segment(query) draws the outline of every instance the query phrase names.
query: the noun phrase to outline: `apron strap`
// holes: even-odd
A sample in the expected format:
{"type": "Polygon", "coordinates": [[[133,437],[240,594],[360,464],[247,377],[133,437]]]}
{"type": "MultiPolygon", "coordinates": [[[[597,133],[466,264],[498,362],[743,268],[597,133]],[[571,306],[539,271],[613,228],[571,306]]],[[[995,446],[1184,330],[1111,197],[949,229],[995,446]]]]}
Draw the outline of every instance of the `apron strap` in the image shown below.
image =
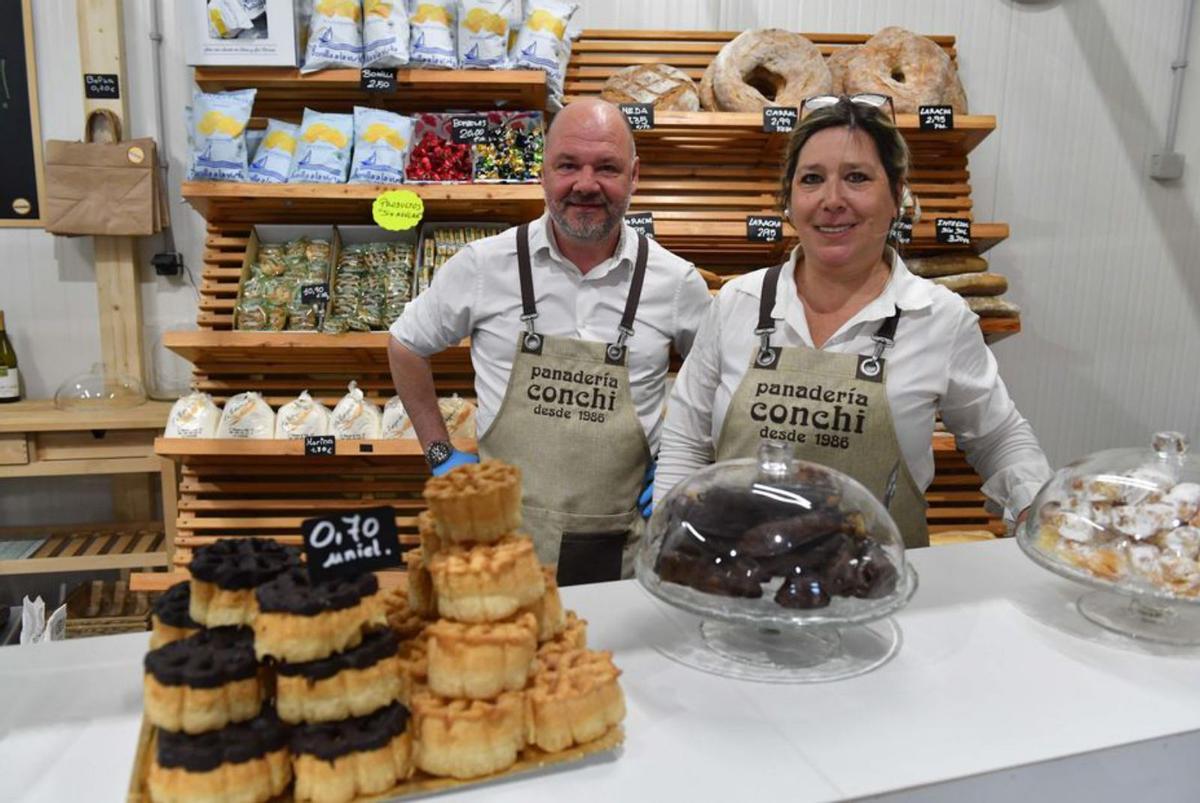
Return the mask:
{"type": "Polygon", "coordinates": [[[773,367],[778,358],[778,351],[771,348],[770,343],[770,336],[775,330],[775,320],[772,315],[777,295],[778,280],[784,266],[781,264],[768,269],[764,274],[760,297],[759,318],[755,333],[760,339],[760,347],[754,361],[759,367],[768,368],[773,367]]]}
{"type": "Polygon", "coordinates": [[[535,332],[534,321],[538,316],[533,288],[529,238],[529,223],[519,225],[516,236],[519,275],[523,312],[520,319],[525,323],[524,346],[527,351],[538,353],[541,348],[541,337],[535,332]]]}
{"type": "Polygon", "coordinates": [[[607,347],[607,357],[609,362],[618,362],[623,361],[626,340],[634,334],[633,325],[640,302],[648,258],[648,238],[643,234],[639,233],[637,255],[631,280],[631,284],[622,318],[618,328],[618,336],[616,342],[607,347]]]}

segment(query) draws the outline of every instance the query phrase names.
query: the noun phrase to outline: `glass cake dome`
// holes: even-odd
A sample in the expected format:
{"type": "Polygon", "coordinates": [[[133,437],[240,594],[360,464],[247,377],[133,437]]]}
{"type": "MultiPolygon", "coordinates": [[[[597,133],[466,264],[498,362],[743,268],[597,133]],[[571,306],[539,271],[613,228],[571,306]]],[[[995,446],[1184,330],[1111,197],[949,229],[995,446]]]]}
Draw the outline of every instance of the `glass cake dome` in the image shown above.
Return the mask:
{"type": "Polygon", "coordinates": [[[724,460],[699,471],[675,487],[654,511],[636,561],[637,578],[653,596],[702,620],[690,639],[660,647],[669,657],[712,673],[773,682],[802,682],[831,680],[860,674],[884,663],[899,649],[899,629],[890,621],[871,626],[905,605],[917,587],[916,573],[906,563],[902,536],[882,503],[857,481],[833,469],[795,459],[788,445],[763,441],[757,459],[724,460]]]}
{"type": "Polygon", "coordinates": [[[1086,618],[1108,629],[1136,638],[1178,645],[1200,645],[1200,460],[1188,453],[1188,439],[1178,432],[1156,433],[1150,447],[1106,450],[1085,457],[1061,469],[1040,491],[1023,526],[1018,531],[1018,544],[1035,562],[1057,574],[1093,587],[1094,591],[1081,597],[1077,607],[1086,618]]]}

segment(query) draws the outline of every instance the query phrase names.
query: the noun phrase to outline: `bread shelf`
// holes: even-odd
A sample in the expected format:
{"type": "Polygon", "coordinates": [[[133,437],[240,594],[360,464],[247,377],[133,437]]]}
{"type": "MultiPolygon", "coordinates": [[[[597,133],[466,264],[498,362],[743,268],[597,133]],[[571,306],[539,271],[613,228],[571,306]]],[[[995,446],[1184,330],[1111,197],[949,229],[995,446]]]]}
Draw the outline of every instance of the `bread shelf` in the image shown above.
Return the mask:
{"type": "MultiPolygon", "coordinates": [[[[159,456],[176,457],[232,457],[242,459],[304,457],[304,440],[203,439],[159,438],[155,439],[155,451],[159,456]]],[[[422,448],[416,438],[387,440],[339,440],[335,442],[336,454],[332,456],[304,458],[315,461],[327,461],[342,458],[359,458],[369,461],[397,458],[414,458],[427,474],[422,448]]],[[[454,448],[465,451],[477,451],[475,439],[453,439],[454,448]]]]}
{"type": "Polygon", "coordinates": [[[10,530],[6,541],[19,536],[45,540],[28,558],[0,561],[0,576],[6,576],[53,572],[74,572],[166,567],[168,563],[163,524],[159,522],[119,522],[93,525],[56,526],[21,532],[10,530]]]}
{"type": "Polygon", "coordinates": [[[445,108],[483,110],[501,107],[520,110],[540,110],[546,107],[546,74],[539,70],[438,70],[398,69],[396,93],[374,93],[361,90],[360,71],[352,69],[333,69],[304,74],[293,68],[227,67],[196,67],[194,80],[206,93],[256,87],[254,115],[299,121],[306,105],[326,112],[350,112],[355,105],[365,105],[405,113],[445,108]]]}
{"type": "Polygon", "coordinates": [[[45,432],[91,430],[96,431],[161,428],[165,425],[171,406],[170,402],[149,401],[136,407],[106,409],[101,407],[83,410],[62,410],[57,408],[52,400],[27,400],[0,407],[0,433],[19,432],[45,432]]]}

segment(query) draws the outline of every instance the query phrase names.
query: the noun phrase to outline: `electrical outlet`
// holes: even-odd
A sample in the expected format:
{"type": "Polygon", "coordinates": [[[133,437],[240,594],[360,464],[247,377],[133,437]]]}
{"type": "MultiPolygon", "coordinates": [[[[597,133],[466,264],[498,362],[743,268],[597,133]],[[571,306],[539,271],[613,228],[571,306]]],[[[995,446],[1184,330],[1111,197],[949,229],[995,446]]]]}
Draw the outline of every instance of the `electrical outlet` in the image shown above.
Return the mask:
{"type": "Polygon", "coordinates": [[[155,254],[151,261],[157,276],[177,276],[182,273],[184,264],[182,254],[178,252],[163,252],[155,254]]]}
{"type": "Polygon", "coordinates": [[[1185,160],[1184,154],[1177,152],[1166,152],[1152,154],[1149,174],[1152,178],[1160,180],[1177,180],[1183,176],[1185,160]]]}

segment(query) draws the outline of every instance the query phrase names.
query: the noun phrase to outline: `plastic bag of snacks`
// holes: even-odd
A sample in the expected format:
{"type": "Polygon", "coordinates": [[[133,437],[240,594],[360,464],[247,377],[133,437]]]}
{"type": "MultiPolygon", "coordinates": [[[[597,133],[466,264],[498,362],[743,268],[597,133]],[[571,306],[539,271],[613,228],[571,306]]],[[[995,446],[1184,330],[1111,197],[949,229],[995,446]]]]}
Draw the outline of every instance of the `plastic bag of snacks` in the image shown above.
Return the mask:
{"type": "Polygon", "coordinates": [[[415,66],[423,67],[456,68],[458,63],[455,41],[456,0],[419,0],[410,15],[410,62],[415,66]]]}
{"type": "Polygon", "coordinates": [[[458,0],[457,11],[458,18],[457,43],[459,65],[464,68],[487,69],[507,69],[512,65],[508,56],[509,18],[512,4],[511,0],[458,0]]]}
{"type": "Polygon", "coordinates": [[[198,91],[194,92],[191,119],[191,155],[188,180],[233,181],[246,181],[248,176],[248,164],[245,131],[253,106],[256,90],[250,89],[223,93],[205,93],[198,91]]]}
{"type": "Polygon", "coordinates": [[[251,14],[247,11],[242,0],[209,0],[207,7],[209,37],[215,39],[232,39],[238,37],[242,32],[253,28],[253,22],[251,14]]]}
{"type": "Polygon", "coordinates": [[[302,287],[328,282],[332,251],[327,240],[301,238],[287,243],[261,243],[259,247],[256,261],[251,265],[249,275],[240,288],[239,302],[235,310],[235,329],[245,331],[314,331],[318,329],[325,305],[320,302],[305,304],[301,299],[302,287]]]}
{"type": "Polygon", "coordinates": [[[471,242],[498,234],[506,228],[503,224],[483,224],[462,226],[440,226],[427,228],[424,235],[420,268],[417,274],[414,296],[427,289],[437,269],[460,250],[471,242]]]}
{"type": "Polygon", "coordinates": [[[379,439],[381,431],[381,414],[378,407],[364,398],[362,390],[358,388],[357,382],[351,381],[348,392],[336,406],[331,416],[331,432],[336,438],[346,440],[379,439]]]}
{"type": "Polygon", "coordinates": [[[330,412],[324,405],[313,399],[307,390],[301,393],[297,399],[281,407],[276,416],[275,439],[301,439],[310,435],[317,436],[329,434],[330,420],[330,412]]]}
{"type": "Polygon", "coordinates": [[[476,434],[475,423],[475,406],[470,402],[455,395],[448,397],[438,398],[438,405],[449,435],[453,438],[475,438],[476,434]]]}
{"type": "Polygon", "coordinates": [[[323,331],[334,333],[348,330],[365,331],[386,329],[403,311],[404,307],[411,298],[411,287],[415,261],[415,251],[411,243],[400,241],[378,243],[356,244],[346,246],[341,250],[335,274],[331,313],[326,319],[323,331]]]}
{"type": "Polygon", "coordinates": [[[275,424],[275,414],[258,392],[246,392],[232,397],[227,401],[221,416],[217,433],[217,438],[254,439],[270,439],[274,436],[275,424]]]}
{"type": "Polygon", "coordinates": [[[240,0],[243,7],[249,16],[254,20],[266,12],[267,0],[240,0]]]}
{"type": "Polygon", "coordinates": [[[212,400],[210,394],[194,391],[178,399],[171,409],[164,437],[174,438],[198,439],[215,437],[221,417],[221,411],[212,400]]]}
{"type": "Polygon", "coordinates": [[[578,9],[578,5],[555,0],[527,0],[525,17],[513,48],[514,61],[518,67],[542,69],[561,85],[564,76],[560,71],[560,52],[565,42],[569,41],[567,31],[571,17],[578,9]]]}
{"type": "Polygon", "coordinates": [[[327,68],[361,68],[363,61],[363,46],[361,22],[362,10],[361,0],[313,0],[308,41],[302,73],[312,72],[327,68]]]}
{"type": "Polygon", "coordinates": [[[410,420],[399,396],[393,396],[385,405],[382,417],[382,438],[389,439],[411,438],[415,437],[410,420]]]}
{"type": "Polygon", "coordinates": [[[409,61],[410,26],[408,13],[402,0],[363,0],[363,68],[392,68],[407,65],[409,61]]]}
{"type": "Polygon", "coordinates": [[[425,113],[417,116],[414,132],[415,143],[409,156],[406,174],[408,181],[428,183],[448,183],[471,182],[473,174],[471,145],[452,142],[452,132],[451,115],[425,113]]]}
{"type": "Polygon", "coordinates": [[[286,183],[290,172],[300,126],[298,126],[269,118],[265,133],[249,164],[249,177],[252,182],[261,183],[286,183]]]}
{"type": "Polygon", "coordinates": [[[322,113],[306,108],[300,129],[298,146],[294,154],[289,183],[344,183],[347,179],[351,157],[354,128],[353,115],[322,113]]]}
{"type": "Polygon", "coordinates": [[[488,112],[487,117],[488,123],[483,141],[472,143],[474,174],[474,181],[486,183],[530,183],[540,181],[544,154],[544,139],[543,116],[541,112],[488,112]]]}
{"type": "Polygon", "coordinates": [[[386,184],[398,184],[404,181],[405,163],[412,137],[414,124],[410,118],[387,111],[355,106],[354,112],[355,145],[349,183],[386,184]]]}

